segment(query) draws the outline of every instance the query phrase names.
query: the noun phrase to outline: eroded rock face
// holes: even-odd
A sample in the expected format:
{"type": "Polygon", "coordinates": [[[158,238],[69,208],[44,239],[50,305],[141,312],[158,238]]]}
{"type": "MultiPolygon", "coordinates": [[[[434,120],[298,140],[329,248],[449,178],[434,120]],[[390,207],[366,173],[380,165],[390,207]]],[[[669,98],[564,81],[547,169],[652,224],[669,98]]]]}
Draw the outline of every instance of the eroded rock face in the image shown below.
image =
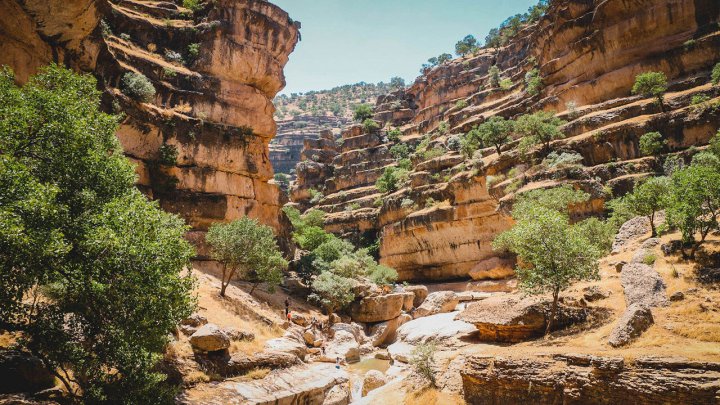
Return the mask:
{"type": "Polygon", "coordinates": [[[369,370],[365,375],[363,381],[362,394],[363,398],[371,391],[385,385],[387,381],[385,375],[381,372],[377,370],[369,370]]]}
{"type": "Polygon", "coordinates": [[[402,311],[405,298],[405,294],[401,293],[392,293],[390,294],[380,295],[363,298],[351,306],[350,313],[353,320],[360,322],[376,322],[387,321],[398,317],[402,311]]]}
{"type": "Polygon", "coordinates": [[[437,291],[429,294],[422,304],[413,312],[413,317],[416,319],[426,316],[449,312],[453,311],[458,306],[459,300],[455,293],[451,291],[437,291]]]}
{"type": "Polygon", "coordinates": [[[717,404],[716,392],[720,387],[720,364],[671,359],[641,358],[632,363],[626,362],[620,357],[615,358],[580,355],[566,355],[553,358],[489,358],[481,356],[468,356],[461,374],[465,399],[470,404],[507,405],[523,403],[552,404],[607,404],[630,403],[640,405],[649,405],[658,403],[717,404]]]}
{"type": "MultiPolygon", "coordinates": [[[[463,321],[475,325],[479,332],[479,336],[481,340],[497,342],[517,342],[540,336],[545,332],[550,313],[551,301],[537,297],[530,297],[524,298],[518,295],[504,295],[491,297],[481,301],[471,304],[454,319],[463,321]]],[[[573,324],[583,322],[587,317],[587,309],[571,307],[559,304],[553,326],[554,330],[561,329],[573,324]]]]}
{"type": "Polygon", "coordinates": [[[182,215],[194,229],[187,237],[198,246],[199,259],[207,257],[202,235],[211,223],[251,216],[272,227],[281,235],[284,231],[279,209],[284,202],[276,185],[268,183],[274,174],[268,156],[268,142],[275,134],[272,99],[285,84],[282,70],[298,39],[298,24],[293,23],[284,11],[268,2],[247,0],[218,0],[194,19],[181,16],[179,7],[165,7],[161,3],[146,1],[25,1],[3,0],[0,21],[0,62],[13,68],[22,83],[40,67],[54,61],[95,75],[104,94],[105,109],[118,108],[126,114],[117,134],[126,154],[136,166],[139,188],[160,202],[163,209],[182,215]],[[136,102],[122,93],[121,79],[126,72],[138,72],[146,76],[156,89],[156,95],[147,103],[136,102]],[[160,147],[174,148],[178,152],[175,162],[160,162],[160,147]],[[188,46],[196,43],[200,51],[196,57],[189,55],[188,46]],[[102,18],[111,32],[101,30],[99,25],[102,18]]]}

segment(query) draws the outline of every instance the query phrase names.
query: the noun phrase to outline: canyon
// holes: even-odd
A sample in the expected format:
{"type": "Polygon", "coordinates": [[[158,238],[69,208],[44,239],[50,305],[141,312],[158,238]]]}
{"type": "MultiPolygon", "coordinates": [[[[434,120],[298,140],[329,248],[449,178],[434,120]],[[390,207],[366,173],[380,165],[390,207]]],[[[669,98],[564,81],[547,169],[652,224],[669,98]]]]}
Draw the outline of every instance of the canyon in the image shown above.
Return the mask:
{"type": "MultiPolygon", "coordinates": [[[[540,18],[526,24],[503,46],[484,48],[426,69],[413,83],[373,97],[375,126],[352,122],[351,112],[286,115],[287,103],[275,97],[286,85],[283,71],[300,38],[301,24],[276,5],[264,0],[215,0],[191,10],[181,1],[113,0],[0,0],[0,64],[12,67],[20,84],[52,62],[95,77],[102,94],[102,109],[119,115],[118,137],[129,160],[135,164],[138,188],[164,210],[180,215],[190,228],[185,237],[197,248],[192,273],[197,301],[196,312],[173,330],[158,367],[178,392],[175,401],[182,404],[379,404],[383,403],[492,404],[720,403],[720,293],[716,281],[699,280],[698,270],[718,271],[720,235],[711,231],[697,261],[686,260],[674,249],[682,235],[672,228],[654,236],[645,217],[634,217],[622,225],[610,252],[599,260],[598,279],[581,281],[561,292],[556,324],[549,321],[551,299],[545,295],[526,297],[517,287],[515,255],[493,249],[493,240],[515,224],[510,212],[518,197],[527,192],[567,185],[589,194],[589,200],[569,207],[572,220],[607,216],[606,201],[632,191],[638,181],[664,171],[663,161],[676,159],[687,165],[720,130],[720,87],[709,80],[714,66],[720,62],[720,3],[714,0],[554,0],[540,18]],[[319,275],[296,277],[313,253],[302,249],[284,207],[323,212],[322,229],[352,243],[348,257],[364,251],[397,272],[397,280],[353,283],[350,303],[338,308],[320,307],[310,294],[319,275]],[[232,280],[224,297],[218,294],[226,269],[211,259],[204,235],[210,226],[248,216],[270,226],[290,266],[279,289],[264,288],[245,280],[232,280]],[[523,149],[520,134],[498,148],[486,145],[467,157],[460,140],[478,125],[495,117],[511,118],[546,110],[562,120],[560,139],[523,149]],[[670,84],[661,103],[631,91],[638,73],[662,71],[670,84]],[[143,74],[156,91],[144,102],[127,95],[126,74],[143,74]],[[641,152],[640,137],[650,131],[660,132],[665,142],[656,156],[641,152]],[[377,181],[401,166],[408,171],[395,189],[381,190],[377,181]],[[549,152],[578,157],[572,164],[554,164],[549,152]],[[273,177],[285,173],[291,181],[286,195],[273,177]],[[410,147],[406,162],[396,154],[399,146],[410,147]],[[540,77],[542,87],[531,90],[530,79],[540,77]],[[422,350],[431,354],[423,370],[422,350]]],[[[4,338],[0,358],[0,403],[63,403],[45,366],[7,352],[4,338]],[[28,396],[4,397],[3,383],[36,366],[38,380],[28,396]]],[[[351,104],[368,102],[364,95],[351,104]]]]}

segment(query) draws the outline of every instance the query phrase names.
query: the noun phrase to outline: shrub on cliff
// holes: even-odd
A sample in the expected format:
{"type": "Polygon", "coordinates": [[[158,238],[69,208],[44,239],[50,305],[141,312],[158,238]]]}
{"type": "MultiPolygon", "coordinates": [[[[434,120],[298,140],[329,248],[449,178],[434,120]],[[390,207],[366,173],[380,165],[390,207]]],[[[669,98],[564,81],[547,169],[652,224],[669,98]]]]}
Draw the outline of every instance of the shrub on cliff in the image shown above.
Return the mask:
{"type": "Polygon", "coordinates": [[[513,209],[512,216],[516,223],[511,229],[499,235],[492,244],[495,249],[512,251],[521,259],[516,267],[520,287],[526,292],[533,295],[548,293],[552,294],[551,312],[546,327],[546,334],[552,330],[560,292],[579,281],[599,279],[598,261],[608,241],[592,241],[590,233],[594,228],[593,224],[571,224],[567,207],[583,198],[587,199],[587,194],[574,191],[567,186],[557,190],[538,190],[519,200],[513,209]]]}
{"type": "Polygon", "coordinates": [[[434,361],[434,356],[437,349],[436,343],[431,340],[415,346],[411,353],[410,363],[417,374],[424,378],[434,386],[436,382],[433,371],[435,362],[434,361]]]}
{"type": "Polygon", "coordinates": [[[520,144],[521,149],[527,149],[529,146],[541,143],[546,151],[550,148],[550,141],[564,137],[560,127],[566,123],[566,122],[556,117],[554,112],[543,111],[539,111],[533,114],[526,114],[519,117],[516,121],[514,127],[515,131],[525,137],[520,144]]]}
{"type": "Polygon", "coordinates": [[[379,191],[383,193],[393,192],[397,190],[407,179],[408,175],[408,171],[404,169],[390,166],[385,168],[383,173],[380,177],[376,182],[376,186],[379,191]]]}
{"type": "Polygon", "coordinates": [[[387,135],[388,141],[393,142],[399,142],[401,134],[403,133],[399,130],[400,129],[394,128],[387,132],[387,135]]]}
{"type": "Polygon", "coordinates": [[[717,85],[720,84],[720,63],[718,63],[713,67],[711,75],[711,81],[713,85],[717,85]]]}
{"type": "Polygon", "coordinates": [[[500,72],[499,68],[495,65],[494,65],[489,68],[488,73],[489,79],[489,83],[492,88],[496,88],[500,86],[500,72]]]}
{"type": "Polygon", "coordinates": [[[379,129],[380,127],[378,123],[374,120],[370,118],[364,120],[362,124],[363,128],[366,133],[371,133],[379,129]]]}
{"type": "Polygon", "coordinates": [[[642,155],[647,156],[651,156],[660,153],[667,142],[663,139],[662,135],[658,132],[650,132],[641,136],[639,143],[639,148],[642,155]]]}
{"type": "Polygon", "coordinates": [[[390,154],[397,160],[403,159],[409,157],[410,153],[410,148],[404,143],[398,143],[400,144],[393,145],[389,150],[390,154]]]}
{"type": "Polygon", "coordinates": [[[135,170],[125,157],[115,134],[117,118],[100,112],[100,96],[95,79],[90,76],[80,76],[55,64],[43,69],[22,88],[16,88],[12,72],[6,69],[0,73],[0,256],[0,317],[4,328],[22,333],[21,346],[43,360],[77,403],[173,403],[172,394],[164,382],[166,376],[156,368],[168,339],[168,332],[193,311],[193,277],[183,272],[194,252],[183,236],[187,228],[179,217],[164,212],[135,188],[135,170]]]}
{"type": "Polygon", "coordinates": [[[479,43],[476,38],[472,35],[468,35],[456,43],[455,47],[455,51],[458,56],[463,56],[477,52],[479,49],[479,43]]]}
{"type": "Polygon", "coordinates": [[[493,116],[466,134],[464,141],[463,151],[468,157],[472,157],[475,151],[484,145],[489,146],[494,146],[498,155],[502,154],[500,148],[511,139],[510,134],[513,129],[513,121],[506,120],[502,117],[498,116],[493,116]]]}
{"type": "Polygon", "coordinates": [[[655,97],[662,111],[664,111],[664,103],[663,105],[664,94],[667,90],[668,87],[667,78],[663,72],[646,72],[636,76],[635,82],[631,90],[632,94],[638,94],[647,97],[655,97]]]}
{"type": "Polygon", "coordinates": [[[124,94],[133,99],[140,102],[148,102],[152,101],[156,91],[149,79],[145,76],[139,73],[132,72],[128,72],[124,74],[122,81],[122,90],[124,94]]]}
{"type": "Polygon", "coordinates": [[[536,68],[531,70],[525,75],[525,79],[526,87],[528,94],[535,96],[539,94],[542,89],[543,85],[539,70],[536,68]]]}
{"type": "Polygon", "coordinates": [[[360,104],[354,108],[353,112],[353,116],[355,120],[359,122],[363,122],[368,119],[371,119],[373,115],[373,109],[371,105],[367,104],[360,104]]]}
{"type": "Polygon", "coordinates": [[[656,238],[657,234],[654,222],[654,218],[657,212],[668,207],[668,196],[670,192],[671,183],[669,178],[664,177],[654,177],[642,182],[634,188],[633,192],[626,195],[622,198],[623,203],[625,204],[633,215],[645,216],[649,219],[651,227],[651,236],[656,238]]]}
{"type": "Polygon", "coordinates": [[[214,259],[220,261],[223,265],[220,295],[224,297],[227,286],[235,276],[243,280],[252,282],[251,295],[259,283],[263,282],[268,284],[271,291],[282,281],[282,271],[286,268],[288,263],[283,258],[278,248],[272,228],[261,224],[256,220],[248,217],[244,217],[229,223],[217,223],[212,225],[207,232],[206,239],[211,248],[211,254],[214,259]]]}

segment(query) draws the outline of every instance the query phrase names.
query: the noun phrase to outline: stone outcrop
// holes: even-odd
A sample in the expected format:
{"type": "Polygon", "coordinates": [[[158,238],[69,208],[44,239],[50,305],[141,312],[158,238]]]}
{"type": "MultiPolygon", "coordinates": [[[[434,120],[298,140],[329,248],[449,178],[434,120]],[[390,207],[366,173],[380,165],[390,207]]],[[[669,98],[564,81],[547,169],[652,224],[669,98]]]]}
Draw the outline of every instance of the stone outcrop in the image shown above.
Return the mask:
{"type": "Polygon", "coordinates": [[[398,317],[403,309],[406,294],[402,293],[390,293],[390,294],[371,296],[362,298],[351,305],[350,312],[352,319],[358,322],[378,322],[387,321],[398,317]]]}
{"type": "Polygon", "coordinates": [[[278,128],[276,137],[269,144],[269,157],[275,172],[288,174],[293,180],[295,167],[300,161],[312,158],[317,150],[325,150],[323,143],[336,141],[334,134],[350,123],[350,119],[343,117],[310,115],[312,116],[300,116],[287,120],[277,121],[278,128]]]}
{"type": "Polygon", "coordinates": [[[455,293],[451,291],[439,291],[430,293],[420,306],[413,312],[413,317],[416,319],[421,317],[454,311],[458,304],[459,300],[455,293]]]}
{"type": "Polygon", "coordinates": [[[611,332],[608,342],[611,346],[616,347],[622,346],[627,344],[639,336],[653,324],[654,320],[650,309],[640,304],[636,303],[629,306],[625,311],[611,332]]]}
{"type": "Polygon", "coordinates": [[[1,349],[0,352],[0,394],[28,392],[33,393],[55,386],[55,378],[50,371],[40,359],[29,354],[14,350],[1,349]]]}
{"type": "Polygon", "coordinates": [[[455,319],[457,312],[448,312],[419,318],[409,321],[400,327],[397,332],[399,339],[403,342],[413,344],[418,344],[430,341],[439,342],[445,345],[448,342],[456,338],[473,333],[476,329],[472,324],[459,320],[455,319]]]}
{"type": "Polygon", "coordinates": [[[361,395],[364,397],[371,391],[380,387],[386,384],[387,380],[384,374],[377,370],[370,370],[364,375],[361,395]]]}
{"type": "Polygon", "coordinates": [[[402,314],[397,317],[388,321],[380,322],[368,327],[369,332],[368,336],[372,344],[377,347],[395,342],[397,329],[408,321],[412,320],[411,316],[407,314],[402,314]]]}
{"type": "MultiPolygon", "coordinates": [[[[501,342],[518,342],[540,336],[545,332],[550,312],[551,302],[542,298],[534,297],[524,298],[518,295],[502,295],[488,298],[484,300],[471,304],[454,319],[463,321],[475,325],[479,332],[479,338],[484,341],[501,342]]],[[[562,329],[573,324],[584,322],[588,315],[588,310],[584,308],[577,308],[559,304],[553,326],[553,330],[562,329]]]]}
{"type": "Polygon", "coordinates": [[[117,134],[127,156],[136,166],[139,187],[151,197],[160,201],[162,208],[183,216],[193,229],[187,237],[198,246],[199,258],[206,258],[203,233],[211,223],[251,216],[283,233],[280,208],[284,202],[276,185],[269,183],[273,173],[268,154],[268,143],[275,134],[272,99],[285,84],[282,70],[298,39],[299,23],[293,23],[284,11],[268,2],[247,0],[221,0],[213,2],[194,14],[174,3],[111,0],[31,1],[3,0],[0,21],[0,62],[13,68],[21,82],[49,62],[57,62],[95,75],[104,94],[103,107],[125,113],[117,134]],[[149,102],[138,102],[123,94],[122,77],[129,72],[144,74],[157,91],[149,102]],[[174,161],[161,157],[163,151],[175,151],[168,154],[174,161]]]}
{"type": "MultiPolygon", "coordinates": [[[[720,111],[714,105],[720,96],[720,88],[709,83],[709,71],[720,58],[720,11],[715,1],[675,0],[669,3],[632,0],[627,2],[554,0],[543,18],[522,28],[506,45],[496,49],[484,49],[425,71],[410,88],[378,98],[374,119],[402,131],[399,141],[348,134],[343,136],[348,145],[333,163],[333,172],[324,179],[325,195],[316,205],[332,212],[325,225],[327,231],[350,237],[365,233],[380,239],[380,262],[398,270],[400,280],[430,280],[467,278],[475,268],[476,277],[511,275],[509,265],[494,266],[490,260],[499,256],[490,245],[495,236],[513,225],[508,213],[516,195],[529,190],[570,184],[591,194],[590,201],[573,208],[573,219],[603,213],[610,189],[616,197],[631,189],[635,181],[662,170],[661,161],[667,156],[676,156],[688,162],[696,147],[704,146],[718,130],[720,111]],[[565,138],[552,142],[552,150],[577,154],[582,158],[579,164],[555,167],[541,163],[548,153],[537,147],[527,153],[532,165],[516,151],[517,139],[504,146],[499,156],[493,147],[479,150],[473,159],[466,159],[457,151],[455,138],[495,115],[511,119],[540,110],[553,111],[567,123],[561,128],[565,138]],[[397,190],[381,195],[372,184],[384,169],[398,164],[384,152],[399,143],[411,146],[423,144],[425,150],[412,156],[409,177],[397,190]],[[663,71],[670,81],[663,110],[652,99],[630,95],[636,74],[649,71],[663,71]],[[640,154],[639,137],[650,131],[659,131],[668,142],[659,159],[640,154]],[[528,93],[524,75],[536,68],[543,83],[538,95],[528,93]],[[511,80],[512,86],[505,91],[490,84],[489,68],[497,65],[502,77],[511,80]],[[694,95],[710,98],[706,103],[691,105],[694,95]],[[350,180],[343,173],[356,173],[350,180]]],[[[642,225],[626,236],[634,238],[646,229],[642,225]]]]}
{"type": "Polygon", "coordinates": [[[630,403],[636,405],[646,405],[662,403],[687,404],[718,404],[717,392],[720,387],[720,364],[684,360],[680,359],[642,358],[632,361],[626,361],[621,357],[600,357],[585,355],[567,355],[550,358],[537,357],[525,358],[490,358],[480,355],[467,357],[461,373],[465,400],[472,405],[508,405],[522,403],[561,404],[607,404],[630,403]]]}
{"type": "Polygon", "coordinates": [[[220,329],[216,324],[208,323],[201,327],[194,333],[190,337],[190,343],[195,351],[210,352],[224,350],[230,347],[230,338],[224,330],[220,329]]]}
{"type": "Polygon", "coordinates": [[[413,306],[417,308],[424,302],[428,295],[428,290],[426,286],[422,285],[412,285],[403,287],[404,291],[413,293],[414,295],[413,302],[413,306]]]}
{"type": "Polygon", "coordinates": [[[630,263],[623,266],[621,273],[621,282],[624,292],[626,303],[628,307],[634,304],[639,304],[646,307],[663,306],[667,305],[666,285],[661,276],[651,266],[640,263],[630,263]]]}

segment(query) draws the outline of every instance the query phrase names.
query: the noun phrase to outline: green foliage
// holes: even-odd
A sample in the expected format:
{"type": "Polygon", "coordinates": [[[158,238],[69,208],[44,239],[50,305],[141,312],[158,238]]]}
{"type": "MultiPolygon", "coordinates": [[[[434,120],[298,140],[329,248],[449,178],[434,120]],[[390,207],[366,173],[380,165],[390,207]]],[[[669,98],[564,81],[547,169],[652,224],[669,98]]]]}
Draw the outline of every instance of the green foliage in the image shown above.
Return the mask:
{"type": "Polygon", "coordinates": [[[412,168],[412,163],[410,159],[409,158],[405,158],[399,160],[396,167],[399,169],[404,169],[402,170],[410,171],[412,168]]]}
{"type": "Polygon", "coordinates": [[[312,284],[313,293],[309,298],[315,300],[325,307],[328,313],[332,313],[342,308],[352,302],[355,298],[353,290],[357,282],[350,278],[340,276],[330,271],[325,271],[315,278],[312,284]]]}
{"type": "Polygon", "coordinates": [[[391,87],[397,89],[404,88],[406,84],[404,79],[400,77],[392,77],[389,83],[391,87]]]}
{"type": "Polygon", "coordinates": [[[366,133],[371,133],[379,129],[380,127],[378,123],[374,120],[370,118],[364,120],[362,124],[364,129],[366,133]]]}
{"type": "Polygon", "coordinates": [[[394,192],[407,180],[408,176],[408,171],[405,169],[390,166],[385,168],[383,173],[378,179],[375,184],[378,190],[382,193],[394,192]]]}
{"type": "Polygon", "coordinates": [[[122,81],[122,90],[124,94],[133,99],[140,102],[151,102],[155,94],[155,88],[147,77],[139,73],[132,72],[128,72],[124,74],[122,81]]]}
{"type": "Polygon", "coordinates": [[[447,122],[445,121],[441,121],[438,126],[437,131],[438,133],[442,135],[447,133],[449,129],[449,126],[447,122]]]}
{"type": "MultiPolygon", "coordinates": [[[[671,179],[672,183],[667,212],[669,224],[681,230],[683,242],[692,244],[692,248],[688,256],[694,259],[695,252],[711,230],[718,228],[718,215],[720,215],[720,187],[714,186],[720,184],[720,172],[717,168],[703,165],[691,165],[673,173],[671,179]],[[700,233],[700,240],[696,241],[695,236],[700,233]]],[[[684,249],[682,255],[686,255],[684,249]]]]}
{"type": "Polygon", "coordinates": [[[197,12],[201,10],[204,6],[205,5],[203,1],[199,0],[183,0],[182,3],[183,7],[189,9],[193,12],[197,12]]]}
{"type": "Polygon", "coordinates": [[[387,137],[390,142],[398,142],[400,141],[400,137],[403,133],[397,128],[393,128],[387,132],[387,137]]]}
{"type": "Polygon", "coordinates": [[[290,179],[288,175],[283,173],[277,173],[274,175],[274,179],[280,188],[282,190],[286,192],[289,188],[290,183],[290,179]]]}
{"type": "Polygon", "coordinates": [[[720,82],[720,63],[718,63],[713,67],[711,75],[711,81],[713,85],[718,85],[720,82]]]}
{"type": "Polygon", "coordinates": [[[164,68],[163,71],[163,76],[166,78],[175,78],[177,75],[177,71],[171,68],[164,68]]]}
{"type": "Polygon", "coordinates": [[[655,254],[649,253],[650,254],[645,254],[642,260],[642,261],[644,264],[652,266],[655,262],[657,258],[655,254]]]}
{"type": "Polygon", "coordinates": [[[455,108],[460,110],[465,108],[469,105],[468,104],[466,100],[458,100],[455,105],[455,108]]]}
{"type": "Polygon", "coordinates": [[[388,285],[396,281],[398,277],[398,273],[395,269],[382,265],[378,265],[373,268],[369,274],[370,280],[376,284],[381,285],[388,285]]]}
{"type": "Polygon", "coordinates": [[[129,35],[130,34],[125,33],[121,33],[120,36],[120,38],[126,41],[130,41],[131,39],[129,35]]]}
{"type": "Polygon", "coordinates": [[[229,274],[223,273],[221,292],[223,296],[227,285],[234,276],[246,281],[250,281],[256,284],[263,282],[269,284],[271,291],[282,281],[282,272],[287,266],[287,262],[283,258],[278,248],[272,228],[261,224],[256,220],[248,217],[244,217],[229,223],[216,223],[211,226],[206,235],[206,241],[210,245],[212,257],[221,262],[229,270],[229,274]]]}
{"type": "Polygon", "coordinates": [[[521,194],[517,199],[512,212],[513,219],[523,219],[532,213],[535,206],[538,206],[559,212],[565,215],[569,215],[570,206],[576,204],[584,202],[588,200],[589,194],[583,191],[574,189],[568,185],[546,189],[540,189],[534,190],[521,194]]]}
{"type": "Polygon", "coordinates": [[[354,108],[353,112],[353,116],[356,121],[361,122],[365,122],[365,120],[372,118],[373,114],[373,109],[371,105],[367,104],[360,104],[354,108]]]}
{"type": "Polygon", "coordinates": [[[397,160],[408,158],[410,154],[410,150],[406,143],[399,143],[397,144],[392,146],[389,150],[390,154],[397,160]]]}
{"type": "Polygon", "coordinates": [[[493,116],[469,132],[465,137],[465,141],[463,145],[463,151],[467,156],[471,157],[475,151],[484,145],[490,146],[494,146],[499,156],[501,153],[500,147],[511,140],[510,135],[513,130],[513,121],[507,120],[499,116],[493,116]]]}
{"type": "Polygon", "coordinates": [[[55,64],[43,69],[22,88],[16,88],[13,73],[7,68],[0,73],[0,255],[0,316],[5,328],[23,333],[20,345],[42,359],[51,370],[65,369],[70,373],[57,376],[79,403],[173,403],[171,391],[156,367],[168,339],[168,332],[193,311],[193,278],[182,271],[194,253],[183,236],[187,228],[179,217],[161,211],[157,203],[148,201],[134,186],[135,171],[124,155],[115,134],[117,119],[99,111],[100,97],[95,79],[90,76],[79,76],[55,64]],[[38,288],[48,294],[42,297],[35,296],[38,288]]]}
{"type": "Polygon", "coordinates": [[[294,234],[293,238],[300,247],[305,250],[313,250],[325,242],[329,240],[330,237],[328,233],[323,230],[323,228],[316,226],[309,226],[301,232],[294,234]]]}
{"type": "Polygon", "coordinates": [[[573,152],[565,152],[559,153],[555,151],[549,153],[542,163],[549,168],[562,167],[572,166],[580,164],[583,160],[583,158],[580,154],[573,152]]]}
{"type": "Polygon", "coordinates": [[[165,143],[163,143],[160,147],[158,152],[159,156],[159,161],[162,165],[169,166],[174,166],[176,163],[178,155],[178,150],[176,146],[165,143]]]}
{"type": "Polygon", "coordinates": [[[499,82],[499,88],[503,91],[507,91],[511,89],[513,85],[513,83],[511,79],[507,78],[502,78],[499,82]]]}
{"type": "Polygon", "coordinates": [[[320,202],[324,197],[323,193],[317,190],[313,189],[309,189],[308,191],[311,197],[310,202],[312,204],[316,204],[320,202]]]}
{"type": "Polygon", "coordinates": [[[543,87],[542,77],[541,79],[539,69],[535,68],[525,74],[525,79],[526,87],[528,94],[534,96],[539,94],[543,87]]]}
{"type": "Polygon", "coordinates": [[[492,88],[496,88],[500,86],[500,72],[499,68],[495,65],[494,65],[489,68],[488,72],[489,78],[489,83],[492,88]]]}
{"type": "Polygon", "coordinates": [[[592,217],[574,224],[579,228],[581,233],[587,237],[589,242],[600,250],[601,254],[608,254],[611,250],[612,246],[617,229],[610,221],[604,221],[594,217],[592,217]]]}
{"type": "Polygon", "coordinates": [[[433,159],[441,156],[445,154],[445,150],[441,147],[434,147],[434,148],[427,150],[418,153],[418,155],[423,161],[433,159]]]}
{"type": "Polygon", "coordinates": [[[194,60],[195,59],[199,56],[200,48],[200,43],[192,43],[188,45],[187,52],[188,55],[190,60],[194,60]]]}
{"type": "Polygon", "coordinates": [[[667,142],[663,139],[662,135],[658,132],[650,132],[641,136],[639,142],[639,146],[641,154],[645,156],[650,156],[655,155],[660,153],[667,142]]]}
{"type": "Polygon", "coordinates": [[[570,224],[568,213],[552,208],[557,207],[565,210],[567,206],[566,201],[575,199],[569,189],[558,192],[537,190],[531,198],[527,198],[513,209],[513,218],[517,222],[511,229],[499,235],[492,244],[495,249],[508,250],[518,255],[521,260],[516,269],[521,289],[533,295],[549,292],[553,294],[553,300],[550,319],[547,325],[546,333],[552,330],[559,293],[579,281],[599,279],[598,261],[602,254],[596,242],[591,241],[587,232],[594,226],[586,225],[570,224]]]}
{"type": "Polygon", "coordinates": [[[430,340],[416,346],[411,353],[410,363],[417,374],[424,378],[433,385],[436,384],[433,369],[435,364],[434,357],[437,347],[434,341],[430,340]]]}
{"type": "Polygon", "coordinates": [[[455,48],[455,53],[459,56],[463,56],[477,52],[479,49],[479,44],[476,38],[472,35],[468,35],[456,43],[455,48]]]}
{"type": "Polygon", "coordinates": [[[526,142],[532,144],[542,143],[545,149],[549,149],[551,140],[563,138],[563,134],[559,127],[567,123],[556,117],[554,112],[543,111],[539,111],[533,114],[526,114],[519,117],[514,126],[515,130],[526,138],[526,142]]]}
{"type": "Polygon", "coordinates": [[[631,90],[632,94],[638,94],[647,97],[655,97],[658,101],[662,110],[663,106],[663,100],[664,94],[667,90],[668,87],[667,78],[663,72],[646,72],[636,76],[635,82],[631,90]]]}
{"type": "Polygon", "coordinates": [[[100,20],[101,34],[104,37],[108,37],[113,35],[112,29],[108,22],[104,19],[100,20]]]}

